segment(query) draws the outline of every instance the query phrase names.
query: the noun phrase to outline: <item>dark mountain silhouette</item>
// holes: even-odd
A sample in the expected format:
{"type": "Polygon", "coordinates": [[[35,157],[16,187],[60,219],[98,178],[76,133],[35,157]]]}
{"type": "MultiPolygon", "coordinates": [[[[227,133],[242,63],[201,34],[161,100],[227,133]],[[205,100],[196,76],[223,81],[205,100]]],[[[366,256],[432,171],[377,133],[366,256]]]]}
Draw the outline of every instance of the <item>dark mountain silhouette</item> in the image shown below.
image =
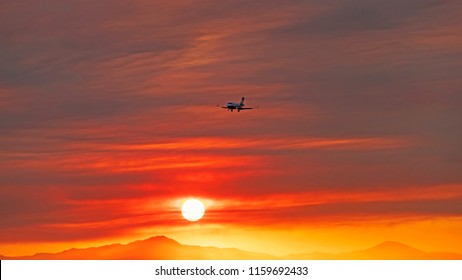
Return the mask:
{"type": "Polygon", "coordinates": [[[10,257],[0,256],[2,260],[14,259],[41,260],[134,260],[223,260],[231,259],[242,260],[262,259],[266,260],[277,259],[282,259],[327,260],[386,260],[390,259],[403,260],[411,259],[420,260],[449,260],[453,259],[462,260],[462,254],[442,252],[425,252],[401,243],[388,241],[365,250],[356,251],[336,254],[330,254],[317,252],[306,254],[293,254],[278,258],[271,255],[244,251],[232,248],[203,247],[199,246],[183,245],[173,240],[163,236],[159,236],[143,240],[133,242],[125,245],[117,244],[81,249],[72,249],[57,253],[41,253],[30,256],[16,257],[10,257]]]}
{"type": "Polygon", "coordinates": [[[220,248],[183,245],[173,240],[163,236],[159,236],[143,240],[133,242],[125,245],[119,244],[115,244],[99,247],[95,247],[83,249],[72,249],[57,253],[52,254],[48,253],[40,253],[32,256],[16,257],[7,257],[2,259],[29,259],[52,260],[58,259],[61,260],[84,260],[88,259],[93,260],[158,260],[193,260],[212,259],[216,260],[235,259],[249,260],[254,259],[278,259],[271,255],[248,252],[231,248],[220,248]]]}
{"type": "Polygon", "coordinates": [[[325,260],[451,260],[455,259],[459,260],[462,259],[462,255],[461,254],[445,252],[425,252],[420,250],[398,242],[387,241],[365,250],[333,254],[321,253],[317,252],[308,254],[294,254],[286,256],[287,259],[302,259],[325,260]]]}

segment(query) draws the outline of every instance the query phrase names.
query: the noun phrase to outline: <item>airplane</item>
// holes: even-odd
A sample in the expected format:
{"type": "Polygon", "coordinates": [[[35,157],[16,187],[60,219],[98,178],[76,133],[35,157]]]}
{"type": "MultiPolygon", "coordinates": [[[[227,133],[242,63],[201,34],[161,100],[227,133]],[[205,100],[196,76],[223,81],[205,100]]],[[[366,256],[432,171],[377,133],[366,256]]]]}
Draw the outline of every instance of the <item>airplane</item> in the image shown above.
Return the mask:
{"type": "MultiPolygon", "coordinates": [[[[240,110],[244,110],[255,109],[251,107],[243,107],[245,106],[244,103],[245,98],[243,96],[240,103],[228,102],[227,101],[226,106],[222,106],[221,108],[227,109],[229,111],[233,112],[233,110],[238,110],[236,111],[240,112],[240,110]]],[[[217,105],[217,107],[219,107],[221,106],[217,105]]]]}

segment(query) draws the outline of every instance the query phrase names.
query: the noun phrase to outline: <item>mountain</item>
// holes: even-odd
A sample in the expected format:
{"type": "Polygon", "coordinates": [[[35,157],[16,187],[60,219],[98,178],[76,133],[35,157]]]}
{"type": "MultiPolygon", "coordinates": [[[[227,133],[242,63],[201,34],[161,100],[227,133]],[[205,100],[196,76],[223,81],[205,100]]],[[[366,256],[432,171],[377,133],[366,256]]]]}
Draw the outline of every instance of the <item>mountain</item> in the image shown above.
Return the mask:
{"type": "Polygon", "coordinates": [[[355,251],[336,254],[318,253],[320,252],[305,254],[294,254],[286,256],[286,259],[301,259],[324,260],[462,260],[462,255],[456,253],[442,252],[425,252],[420,250],[398,242],[387,241],[365,250],[355,251]]]}
{"type": "Polygon", "coordinates": [[[263,259],[268,260],[277,258],[271,255],[249,252],[231,248],[220,248],[183,245],[173,240],[163,236],[160,236],[133,242],[125,245],[119,244],[113,244],[100,247],[95,247],[83,249],[72,249],[57,253],[41,253],[30,256],[1,258],[4,260],[8,259],[39,260],[133,260],[205,260],[209,259],[218,260],[236,259],[240,260],[263,259]]]}
{"type": "Polygon", "coordinates": [[[294,254],[279,258],[271,255],[244,251],[230,248],[203,247],[199,246],[183,245],[175,241],[164,236],[159,236],[143,240],[133,242],[125,245],[119,244],[113,244],[104,246],[81,249],[72,249],[57,253],[41,253],[30,256],[16,257],[10,257],[0,256],[2,260],[14,259],[31,260],[133,260],[228,260],[232,259],[239,260],[274,260],[272,259],[305,260],[406,260],[410,259],[415,260],[462,260],[462,255],[454,253],[440,252],[425,252],[401,243],[388,241],[365,250],[356,251],[336,254],[330,254],[317,252],[305,254],[294,254]]]}

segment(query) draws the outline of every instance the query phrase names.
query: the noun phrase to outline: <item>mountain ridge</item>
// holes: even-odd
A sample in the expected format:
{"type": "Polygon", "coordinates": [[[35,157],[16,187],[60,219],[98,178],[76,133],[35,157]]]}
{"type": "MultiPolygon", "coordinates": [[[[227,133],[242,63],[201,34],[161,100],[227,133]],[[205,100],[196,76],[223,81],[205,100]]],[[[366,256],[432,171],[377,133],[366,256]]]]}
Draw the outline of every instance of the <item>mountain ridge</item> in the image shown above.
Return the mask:
{"type": "Polygon", "coordinates": [[[119,243],[79,249],[73,248],[56,253],[39,253],[29,256],[8,257],[0,255],[1,259],[6,260],[85,260],[169,260],[188,260],[215,259],[219,260],[238,259],[246,260],[259,259],[279,259],[276,257],[268,254],[249,252],[233,248],[225,248],[207,247],[192,245],[183,245],[174,240],[164,236],[157,236],[146,239],[133,241],[124,245],[119,243]]]}
{"type": "Polygon", "coordinates": [[[462,254],[447,252],[426,252],[395,241],[386,241],[372,247],[362,250],[334,254],[318,252],[298,254],[292,254],[280,257],[262,253],[244,251],[234,248],[222,248],[193,245],[184,245],[176,241],[165,236],[156,236],[142,240],[138,240],[125,244],[118,243],[79,249],[73,248],[56,253],[39,253],[29,256],[9,257],[0,255],[0,259],[5,260],[228,260],[232,259],[243,260],[361,260],[462,260],[462,254]]]}
{"type": "Polygon", "coordinates": [[[322,260],[461,260],[462,256],[461,254],[450,252],[427,252],[396,241],[385,241],[372,247],[362,250],[334,254],[328,253],[316,252],[312,253],[292,254],[285,256],[286,259],[295,259],[299,260],[303,259],[322,260]]]}

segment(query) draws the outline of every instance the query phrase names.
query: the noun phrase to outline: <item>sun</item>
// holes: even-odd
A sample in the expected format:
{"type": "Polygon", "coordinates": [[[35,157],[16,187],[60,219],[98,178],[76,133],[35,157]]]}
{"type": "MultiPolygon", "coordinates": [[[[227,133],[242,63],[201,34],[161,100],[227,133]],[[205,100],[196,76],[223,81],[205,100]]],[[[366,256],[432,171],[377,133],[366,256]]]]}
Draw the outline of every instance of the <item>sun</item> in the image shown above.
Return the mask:
{"type": "Polygon", "coordinates": [[[196,221],[200,220],[203,216],[205,212],[205,208],[202,202],[196,199],[188,199],[188,200],[184,202],[181,208],[182,214],[185,219],[189,221],[196,221]]]}

